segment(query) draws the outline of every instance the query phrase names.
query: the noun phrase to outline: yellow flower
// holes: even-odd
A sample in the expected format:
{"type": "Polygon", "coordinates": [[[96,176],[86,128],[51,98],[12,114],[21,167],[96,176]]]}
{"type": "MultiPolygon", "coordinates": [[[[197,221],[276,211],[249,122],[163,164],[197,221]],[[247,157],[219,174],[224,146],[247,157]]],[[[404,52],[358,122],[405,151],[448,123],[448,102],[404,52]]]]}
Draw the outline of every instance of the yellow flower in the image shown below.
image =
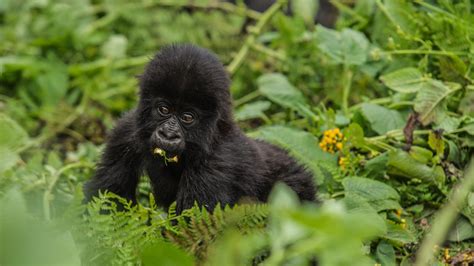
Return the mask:
{"type": "Polygon", "coordinates": [[[335,129],[330,129],[325,131],[321,140],[319,144],[320,147],[325,151],[330,153],[334,153],[336,151],[341,151],[343,147],[343,143],[345,139],[342,133],[339,128],[333,128],[335,129]]]}
{"type": "Polygon", "coordinates": [[[450,249],[446,248],[444,250],[444,256],[446,260],[449,260],[450,258],[449,250],[450,249]]]}

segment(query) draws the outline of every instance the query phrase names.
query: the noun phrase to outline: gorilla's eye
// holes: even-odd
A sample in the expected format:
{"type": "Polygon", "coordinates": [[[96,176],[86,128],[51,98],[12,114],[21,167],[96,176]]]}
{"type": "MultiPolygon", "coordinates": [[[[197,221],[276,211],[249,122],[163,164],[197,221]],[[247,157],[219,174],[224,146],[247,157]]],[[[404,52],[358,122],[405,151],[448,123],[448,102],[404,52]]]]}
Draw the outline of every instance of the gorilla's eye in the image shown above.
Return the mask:
{"type": "Polygon", "coordinates": [[[185,124],[190,124],[194,121],[194,117],[192,113],[183,113],[180,118],[182,122],[187,123],[185,124]]]}
{"type": "Polygon", "coordinates": [[[160,113],[164,115],[168,115],[170,112],[169,108],[165,106],[160,106],[158,109],[160,113]]]}

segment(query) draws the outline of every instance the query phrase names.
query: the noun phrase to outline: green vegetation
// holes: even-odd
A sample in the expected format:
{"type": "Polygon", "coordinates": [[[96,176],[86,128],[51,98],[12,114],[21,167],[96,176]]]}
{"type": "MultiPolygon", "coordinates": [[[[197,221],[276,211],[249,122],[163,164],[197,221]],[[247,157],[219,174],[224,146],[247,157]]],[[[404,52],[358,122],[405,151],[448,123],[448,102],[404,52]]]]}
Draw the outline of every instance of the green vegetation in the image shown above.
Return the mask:
{"type": "Polygon", "coordinates": [[[218,265],[305,265],[316,257],[321,265],[466,265],[474,262],[474,164],[471,159],[474,149],[474,5],[471,0],[384,0],[332,1],[341,11],[334,30],[314,25],[303,0],[297,0],[292,18],[284,15],[285,1],[280,1],[262,14],[217,1],[172,1],[2,0],[0,7],[0,265],[190,265],[195,264],[218,265]],[[213,214],[195,207],[178,216],[172,208],[168,214],[157,207],[145,181],[139,187],[139,205],[135,206],[109,193],[86,206],[82,204],[82,184],[90,178],[104,141],[105,132],[113,126],[114,120],[136,104],[137,76],[152,55],[163,45],[175,42],[191,42],[214,50],[227,66],[233,80],[232,91],[235,101],[235,117],[250,136],[267,140],[287,149],[314,173],[323,204],[299,206],[291,190],[277,185],[268,204],[243,203],[233,208],[218,208],[213,214]],[[125,205],[125,211],[115,210],[117,200],[125,205]],[[246,19],[252,22],[246,32],[242,30],[246,19]]]}

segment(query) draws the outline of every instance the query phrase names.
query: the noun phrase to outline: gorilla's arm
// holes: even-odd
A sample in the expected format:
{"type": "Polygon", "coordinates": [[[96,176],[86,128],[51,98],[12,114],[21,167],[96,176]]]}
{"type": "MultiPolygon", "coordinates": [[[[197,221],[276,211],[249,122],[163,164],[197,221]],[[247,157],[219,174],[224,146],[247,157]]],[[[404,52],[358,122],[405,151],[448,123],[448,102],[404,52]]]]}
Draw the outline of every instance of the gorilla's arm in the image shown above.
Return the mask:
{"type": "Polygon", "coordinates": [[[135,121],[132,113],[129,113],[119,120],[116,126],[112,131],[108,138],[106,146],[100,162],[96,172],[92,179],[86,183],[84,189],[86,201],[90,201],[93,196],[97,196],[99,192],[109,191],[129,200],[136,202],[136,189],[141,172],[141,167],[143,159],[135,139],[135,121]]]}
{"type": "Polygon", "coordinates": [[[226,204],[231,204],[235,202],[232,191],[228,191],[231,186],[231,178],[227,176],[223,173],[214,169],[206,167],[199,167],[199,169],[195,169],[191,171],[184,172],[180,182],[176,200],[177,205],[176,208],[177,213],[180,213],[184,210],[193,207],[195,201],[209,210],[213,210],[219,202],[223,208],[226,204]]]}

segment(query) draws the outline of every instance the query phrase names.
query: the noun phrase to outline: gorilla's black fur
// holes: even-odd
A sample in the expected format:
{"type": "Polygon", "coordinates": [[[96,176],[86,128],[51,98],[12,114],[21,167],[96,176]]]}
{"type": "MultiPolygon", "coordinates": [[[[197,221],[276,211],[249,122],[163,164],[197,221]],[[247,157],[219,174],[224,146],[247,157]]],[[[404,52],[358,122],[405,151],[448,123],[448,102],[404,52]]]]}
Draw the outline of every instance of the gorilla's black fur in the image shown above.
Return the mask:
{"type": "Polygon", "coordinates": [[[315,200],[315,189],[312,176],[282,149],[262,141],[254,140],[245,136],[232,119],[232,107],[229,89],[230,81],[223,66],[214,54],[204,49],[189,45],[172,45],[162,49],[148,65],[140,79],[140,98],[138,107],[121,118],[109,136],[105,150],[95,175],[85,186],[86,200],[105,190],[134,201],[140,175],[144,172],[148,174],[157,203],[167,209],[173,201],[177,201],[177,212],[192,207],[195,202],[212,210],[219,201],[221,205],[237,203],[242,197],[266,201],[272,186],[278,181],[284,182],[296,192],[301,200],[311,201],[315,200]],[[178,162],[165,163],[163,158],[153,153],[154,148],[160,148],[170,156],[177,156],[178,162]]]}

